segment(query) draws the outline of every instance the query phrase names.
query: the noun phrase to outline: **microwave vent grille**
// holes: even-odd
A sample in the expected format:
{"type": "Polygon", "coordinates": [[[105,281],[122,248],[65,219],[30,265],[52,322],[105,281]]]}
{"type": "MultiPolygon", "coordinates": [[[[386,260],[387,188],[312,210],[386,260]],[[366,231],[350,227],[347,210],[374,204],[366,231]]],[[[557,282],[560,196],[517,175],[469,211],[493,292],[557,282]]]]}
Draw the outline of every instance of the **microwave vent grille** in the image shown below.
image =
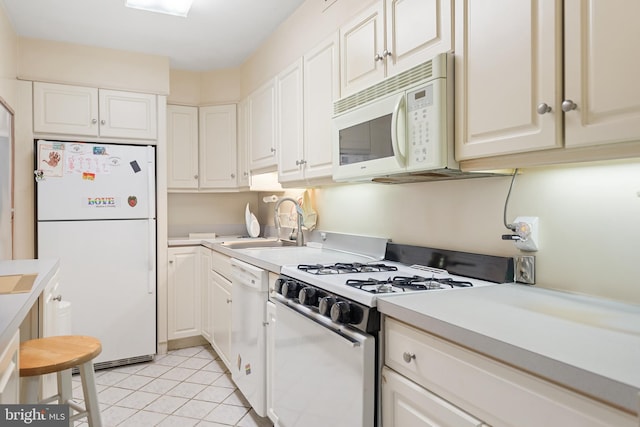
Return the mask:
{"type": "Polygon", "coordinates": [[[339,100],[334,103],[334,114],[340,114],[354,108],[390,94],[403,90],[409,86],[424,80],[432,78],[434,73],[434,68],[433,59],[419,65],[397,75],[386,79],[379,83],[349,96],[339,100]]]}

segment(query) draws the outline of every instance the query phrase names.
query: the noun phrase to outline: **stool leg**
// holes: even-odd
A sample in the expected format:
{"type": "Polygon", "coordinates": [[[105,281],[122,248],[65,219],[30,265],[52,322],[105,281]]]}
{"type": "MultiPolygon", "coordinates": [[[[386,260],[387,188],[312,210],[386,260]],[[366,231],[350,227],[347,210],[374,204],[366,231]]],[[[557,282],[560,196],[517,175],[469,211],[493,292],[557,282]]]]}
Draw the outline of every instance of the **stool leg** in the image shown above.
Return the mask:
{"type": "Polygon", "coordinates": [[[39,392],[40,376],[31,376],[29,377],[23,377],[21,385],[21,392],[22,396],[21,399],[22,403],[33,404],[37,404],[39,400],[38,396],[39,392]]]}
{"type": "Polygon", "coordinates": [[[83,390],[85,407],[88,413],[88,422],[90,427],[102,427],[99,403],[98,401],[95,381],[94,372],[94,368],[91,360],[80,365],[79,369],[81,377],[83,390]]]}
{"type": "Polygon", "coordinates": [[[72,399],[72,385],[71,368],[66,370],[57,372],[58,393],[59,397],[58,404],[65,404],[72,399]]]}

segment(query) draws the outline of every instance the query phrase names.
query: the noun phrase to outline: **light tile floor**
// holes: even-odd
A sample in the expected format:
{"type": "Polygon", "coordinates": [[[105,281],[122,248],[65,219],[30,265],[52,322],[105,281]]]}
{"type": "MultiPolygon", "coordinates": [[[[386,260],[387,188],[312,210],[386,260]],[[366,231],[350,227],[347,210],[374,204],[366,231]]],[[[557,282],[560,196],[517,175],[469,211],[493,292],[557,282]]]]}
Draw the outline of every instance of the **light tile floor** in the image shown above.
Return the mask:
{"type": "MultiPolygon", "coordinates": [[[[268,418],[261,418],[255,413],[231,380],[231,376],[211,346],[197,346],[183,349],[170,351],[165,355],[157,356],[154,361],[150,362],[96,371],[96,378],[98,397],[104,427],[157,426],[189,427],[193,426],[210,427],[272,427],[273,425],[268,418]]],[[[73,388],[74,400],[82,403],[82,390],[79,376],[75,375],[73,379],[73,388]]],[[[88,423],[78,420],[76,426],[86,427],[88,423]]]]}

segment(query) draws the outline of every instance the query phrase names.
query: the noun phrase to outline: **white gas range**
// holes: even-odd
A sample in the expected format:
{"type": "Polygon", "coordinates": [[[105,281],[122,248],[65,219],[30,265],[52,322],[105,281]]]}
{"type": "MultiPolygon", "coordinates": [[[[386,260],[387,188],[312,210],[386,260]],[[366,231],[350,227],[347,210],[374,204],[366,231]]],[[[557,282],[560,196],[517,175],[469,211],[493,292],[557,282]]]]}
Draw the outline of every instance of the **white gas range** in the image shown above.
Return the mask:
{"type": "Polygon", "coordinates": [[[368,427],[378,425],[379,355],[378,337],[380,329],[380,315],[376,308],[378,298],[390,298],[408,293],[441,292],[462,292],[468,288],[498,284],[485,278],[504,277],[507,282],[513,275],[513,262],[506,258],[411,247],[399,245],[390,245],[401,253],[396,257],[387,246],[387,260],[369,262],[285,265],[269,297],[277,312],[277,326],[275,330],[273,408],[282,426],[317,427],[329,425],[340,427],[368,427]],[[414,261],[423,259],[429,260],[471,273],[480,279],[449,273],[446,269],[422,266],[414,261]],[[324,402],[318,406],[301,402],[324,402]],[[486,264],[490,265],[490,274],[485,274],[486,264]]]}

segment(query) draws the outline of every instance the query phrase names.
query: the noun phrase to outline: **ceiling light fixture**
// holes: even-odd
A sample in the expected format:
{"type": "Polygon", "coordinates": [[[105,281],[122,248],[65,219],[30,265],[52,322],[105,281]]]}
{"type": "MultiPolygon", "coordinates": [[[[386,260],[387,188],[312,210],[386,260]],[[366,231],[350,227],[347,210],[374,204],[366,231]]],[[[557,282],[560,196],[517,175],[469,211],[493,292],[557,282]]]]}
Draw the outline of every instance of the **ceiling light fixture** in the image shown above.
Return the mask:
{"type": "Polygon", "coordinates": [[[173,15],[177,16],[186,17],[194,0],[125,0],[125,6],[132,8],[148,11],[173,15]]]}

